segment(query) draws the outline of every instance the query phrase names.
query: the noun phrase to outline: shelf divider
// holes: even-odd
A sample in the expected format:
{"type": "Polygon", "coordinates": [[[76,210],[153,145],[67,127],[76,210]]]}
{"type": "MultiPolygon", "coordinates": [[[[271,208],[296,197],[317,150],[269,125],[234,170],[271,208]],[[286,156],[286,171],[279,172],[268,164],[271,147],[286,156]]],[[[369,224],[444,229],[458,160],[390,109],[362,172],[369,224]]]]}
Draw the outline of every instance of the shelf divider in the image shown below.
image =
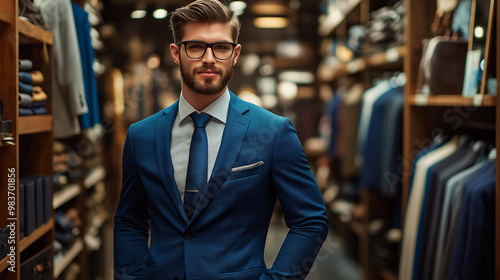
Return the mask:
{"type": "Polygon", "coordinates": [[[54,266],[54,279],[58,278],[61,274],[71,263],[78,255],[82,251],[84,247],[84,243],[81,239],[77,239],[71,248],[64,256],[62,260],[54,266]]]}
{"type": "Polygon", "coordinates": [[[460,95],[429,95],[415,94],[409,98],[410,105],[417,106],[465,106],[488,107],[495,107],[497,102],[496,101],[496,96],[486,95],[479,95],[476,97],[464,97],[460,95]]]}
{"type": "Polygon", "coordinates": [[[36,115],[32,116],[23,116],[19,117],[19,135],[28,134],[32,134],[37,133],[48,132],[52,131],[53,127],[53,119],[52,115],[36,115]]]}
{"type": "Polygon", "coordinates": [[[41,44],[45,43],[51,45],[53,44],[53,34],[49,31],[42,28],[24,20],[18,18],[19,36],[19,44],[41,44]]]}
{"type": "Polygon", "coordinates": [[[30,234],[22,239],[21,240],[19,246],[19,253],[23,251],[36,241],[39,239],[48,232],[53,229],[54,229],[54,220],[52,217],[49,221],[44,224],[43,224],[36,229],[30,234]]]}
{"type": "Polygon", "coordinates": [[[55,193],[53,199],[53,208],[56,209],[77,196],[80,194],[81,190],[80,186],[77,184],[72,184],[64,186],[64,189],[55,193]]]}

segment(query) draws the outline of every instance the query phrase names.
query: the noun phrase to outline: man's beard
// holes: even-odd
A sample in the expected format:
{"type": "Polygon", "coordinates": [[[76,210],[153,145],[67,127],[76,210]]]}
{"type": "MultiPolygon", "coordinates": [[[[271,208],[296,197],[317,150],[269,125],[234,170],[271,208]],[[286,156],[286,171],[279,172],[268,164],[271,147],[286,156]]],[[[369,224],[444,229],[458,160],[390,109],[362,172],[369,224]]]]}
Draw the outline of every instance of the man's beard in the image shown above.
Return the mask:
{"type": "Polygon", "coordinates": [[[181,60],[180,66],[181,76],[183,81],[187,87],[200,94],[207,95],[213,95],[218,94],[223,91],[228,84],[231,78],[233,73],[233,69],[232,64],[230,69],[226,72],[219,68],[214,66],[210,67],[198,67],[194,69],[192,73],[190,73],[188,68],[183,65],[181,60]],[[216,83],[212,77],[204,78],[204,82],[198,82],[195,77],[197,72],[209,70],[218,74],[221,75],[221,79],[220,83],[216,83]]]}

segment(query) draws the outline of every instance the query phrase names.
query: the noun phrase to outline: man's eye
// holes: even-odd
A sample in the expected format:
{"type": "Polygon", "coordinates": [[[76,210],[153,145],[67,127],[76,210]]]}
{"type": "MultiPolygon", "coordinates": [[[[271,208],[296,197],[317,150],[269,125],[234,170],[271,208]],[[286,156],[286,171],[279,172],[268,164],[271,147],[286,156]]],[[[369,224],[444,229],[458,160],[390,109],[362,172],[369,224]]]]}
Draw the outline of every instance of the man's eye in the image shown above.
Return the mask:
{"type": "Polygon", "coordinates": [[[205,46],[204,44],[190,44],[188,47],[189,49],[194,50],[202,50],[206,47],[205,46]]]}
{"type": "Polygon", "coordinates": [[[228,50],[229,48],[229,46],[227,45],[215,45],[214,48],[218,50],[228,50]]]}

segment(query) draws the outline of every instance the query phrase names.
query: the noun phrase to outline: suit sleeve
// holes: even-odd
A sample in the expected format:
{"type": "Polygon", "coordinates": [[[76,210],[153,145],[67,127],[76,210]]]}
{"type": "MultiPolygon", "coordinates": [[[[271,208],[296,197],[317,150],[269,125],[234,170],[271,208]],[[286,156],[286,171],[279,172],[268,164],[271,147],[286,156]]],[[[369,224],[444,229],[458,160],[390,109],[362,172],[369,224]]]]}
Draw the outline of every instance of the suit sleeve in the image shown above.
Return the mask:
{"type": "Polygon", "coordinates": [[[290,119],[284,118],[279,127],[274,150],[272,173],[272,183],[282,207],[286,224],[290,229],[277,257],[273,265],[260,279],[305,279],[328,233],[328,221],[325,207],[321,193],[311,172],[301,145],[290,119]]]}
{"type": "Polygon", "coordinates": [[[123,153],[123,171],[122,188],[119,202],[114,219],[114,279],[135,279],[140,276],[141,271],[149,252],[148,248],[149,214],[147,198],[145,191],[138,174],[134,152],[131,133],[133,126],[128,131],[123,153]]]}

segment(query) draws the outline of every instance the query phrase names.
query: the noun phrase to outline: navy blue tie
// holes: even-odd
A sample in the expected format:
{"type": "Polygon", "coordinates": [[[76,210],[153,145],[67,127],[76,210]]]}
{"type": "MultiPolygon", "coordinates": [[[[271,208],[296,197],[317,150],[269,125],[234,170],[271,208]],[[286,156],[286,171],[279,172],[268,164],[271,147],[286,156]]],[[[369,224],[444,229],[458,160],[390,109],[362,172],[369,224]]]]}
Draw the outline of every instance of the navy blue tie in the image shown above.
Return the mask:
{"type": "Polygon", "coordinates": [[[184,208],[189,219],[190,219],[203,192],[203,190],[207,182],[208,156],[208,145],[205,127],[211,117],[210,115],[204,113],[198,114],[193,112],[190,116],[193,121],[195,129],[192,135],[186,181],[184,199],[184,208]]]}

